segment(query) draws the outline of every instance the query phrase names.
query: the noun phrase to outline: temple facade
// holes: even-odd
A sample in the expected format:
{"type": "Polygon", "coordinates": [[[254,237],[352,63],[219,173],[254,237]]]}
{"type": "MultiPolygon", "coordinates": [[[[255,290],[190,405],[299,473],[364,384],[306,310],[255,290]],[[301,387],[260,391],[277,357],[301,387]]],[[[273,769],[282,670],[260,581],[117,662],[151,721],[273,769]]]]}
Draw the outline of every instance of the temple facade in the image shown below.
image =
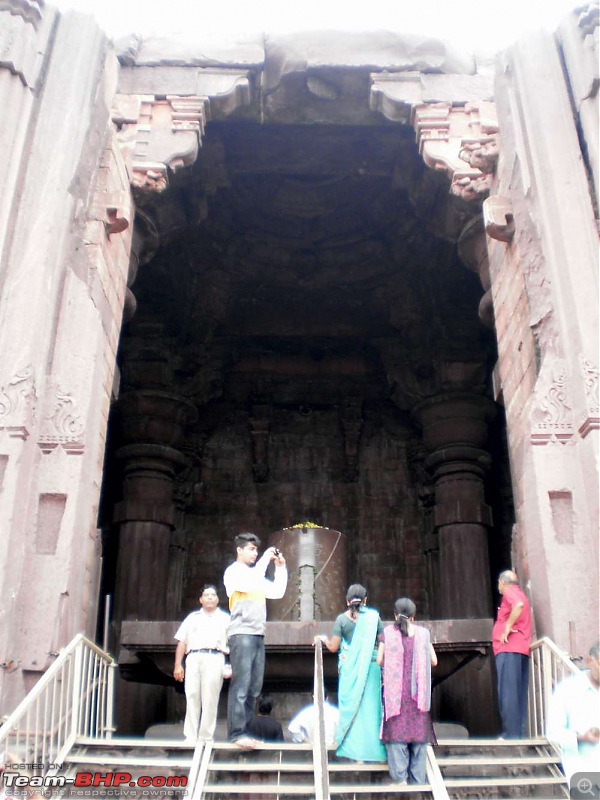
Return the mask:
{"type": "Polygon", "coordinates": [[[6,0],[0,4],[0,190],[0,711],[10,711],[78,631],[108,644],[121,669],[119,729],[134,732],[177,718],[182,704],[170,677],[176,623],[195,606],[202,583],[222,584],[222,572],[234,557],[233,536],[244,529],[290,547],[291,595],[270,610],[267,680],[274,692],[307,691],[306,674],[291,666],[289,654],[307,655],[314,630],[329,630],[345,581],[367,585],[371,602],[389,620],[396,596],[411,596],[443,652],[435,702],[438,718],[459,722],[475,733],[493,733],[496,720],[489,642],[497,572],[513,565],[531,599],[537,636],[548,636],[571,655],[582,655],[598,637],[598,16],[598,3],[576,9],[554,34],[532,32],[483,67],[439,40],[395,33],[267,35],[225,44],[132,38],[112,44],[90,16],[60,13],[40,0],[6,0]]]}

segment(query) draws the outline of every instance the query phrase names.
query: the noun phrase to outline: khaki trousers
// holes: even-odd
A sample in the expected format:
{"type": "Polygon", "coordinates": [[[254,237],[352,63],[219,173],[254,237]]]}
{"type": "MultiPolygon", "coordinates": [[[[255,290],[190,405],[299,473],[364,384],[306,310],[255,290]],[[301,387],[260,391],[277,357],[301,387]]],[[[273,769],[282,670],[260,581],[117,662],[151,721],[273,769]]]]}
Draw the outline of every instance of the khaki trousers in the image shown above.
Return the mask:
{"type": "Polygon", "coordinates": [[[184,725],[184,735],[186,740],[194,743],[198,740],[208,741],[213,739],[216,725],[219,699],[223,681],[223,667],[225,659],[223,653],[201,652],[189,653],[186,659],[185,672],[186,714],[184,725]]]}

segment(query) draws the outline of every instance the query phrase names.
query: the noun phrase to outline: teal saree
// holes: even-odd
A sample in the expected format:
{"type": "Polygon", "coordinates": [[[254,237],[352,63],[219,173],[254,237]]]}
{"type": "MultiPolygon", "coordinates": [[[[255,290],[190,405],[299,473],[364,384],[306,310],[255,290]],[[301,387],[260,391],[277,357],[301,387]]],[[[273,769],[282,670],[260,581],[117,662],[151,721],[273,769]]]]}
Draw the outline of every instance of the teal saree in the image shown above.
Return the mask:
{"type": "Polygon", "coordinates": [[[377,634],[379,615],[375,610],[361,606],[351,641],[341,640],[338,664],[339,669],[338,704],[340,714],[337,735],[338,748],[335,755],[359,761],[383,762],[387,760],[385,746],[379,741],[382,717],[381,678],[381,669],[376,662],[377,634]]]}

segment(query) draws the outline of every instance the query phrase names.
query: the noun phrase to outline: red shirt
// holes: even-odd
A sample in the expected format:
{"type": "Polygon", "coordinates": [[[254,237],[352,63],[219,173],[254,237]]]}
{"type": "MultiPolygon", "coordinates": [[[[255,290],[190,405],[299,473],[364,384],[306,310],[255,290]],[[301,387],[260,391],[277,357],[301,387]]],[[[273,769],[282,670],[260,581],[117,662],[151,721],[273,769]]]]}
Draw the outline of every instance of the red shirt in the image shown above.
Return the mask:
{"type": "Polygon", "coordinates": [[[531,631],[532,626],[530,605],[526,596],[517,584],[508,584],[505,589],[498,611],[497,619],[493,628],[492,637],[493,651],[495,655],[503,652],[524,654],[528,656],[530,651],[531,631]],[[513,625],[514,632],[510,633],[506,643],[501,643],[500,638],[504,631],[509,617],[514,606],[519,603],[523,603],[520,616],[513,625]]]}

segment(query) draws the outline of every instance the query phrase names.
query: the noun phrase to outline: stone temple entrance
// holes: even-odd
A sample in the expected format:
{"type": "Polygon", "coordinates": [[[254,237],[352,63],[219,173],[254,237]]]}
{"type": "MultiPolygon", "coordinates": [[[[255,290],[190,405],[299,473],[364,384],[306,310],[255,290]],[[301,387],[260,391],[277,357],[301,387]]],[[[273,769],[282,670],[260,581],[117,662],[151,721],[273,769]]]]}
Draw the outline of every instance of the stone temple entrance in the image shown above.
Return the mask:
{"type": "MultiPolygon", "coordinates": [[[[154,722],[180,719],[183,705],[170,676],[174,631],[206,580],[220,584],[237,531],[253,529],[262,539],[299,523],[311,523],[346,536],[346,580],[363,582],[385,620],[398,594],[412,595],[444,658],[434,699],[436,718],[463,722],[473,734],[495,732],[493,679],[488,656],[496,570],[513,564],[531,601],[536,631],[576,657],[587,653],[598,632],[598,440],[600,431],[598,329],[598,2],[577,6],[556,32],[532,32],[500,54],[493,67],[429,37],[400,32],[264,34],[219,43],[203,27],[178,40],[132,37],[112,44],[88,15],[63,14],[43,0],[4,0],[0,5],[0,93],[7,122],[0,131],[5,157],[0,166],[0,712],[10,714],[77,633],[102,641],[106,629],[122,675],[118,710],[121,731],[141,732],[154,722]]],[[[306,676],[292,668],[310,655],[310,633],[332,620],[280,620],[269,610],[267,687],[279,702],[304,691],[306,676]]],[[[344,606],[340,595],[326,614],[344,606]]]]}
{"type": "MultiPolygon", "coordinates": [[[[133,681],[168,682],[174,623],[195,607],[201,584],[216,583],[226,604],[221,574],[233,557],[232,537],[241,530],[253,530],[266,542],[270,533],[304,521],[345,533],[347,581],[366,584],[371,602],[389,620],[397,596],[412,596],[423,619],[475,621],[458,632],[441,622],[440,642],[449,649],[443,670],[448,675],[477,656],[471,679],[463,675],[449,694],[449,708],[464,707],[456,719],[480,733],[493,732],[494,716],[489,663],[482,671],[493,601],[491,576],[510,562],[511,496],[501,410],[492,400],[491,372],[496,359],[494,332],[480,318],[484,289],[470,259],[479,231],[472,203],[449,195],[447,176],[428,169],[418,151],[412,127],[394,124],[371,110],[350,121],[343,106],[325,124],[261,123],[234,118],[208,123],[196,161],[176,174],[161,193],[139,190],[137,227],[140,265],[130,298],[131,318],[124,328],[119,351],[120,388],[111,420],[102,509],[105,561],[102,593],[114,595],[113,627],[123,675],[133,681]],[[482,688],[468,701],[460,684],[471,680],[482,688]],[[483,695],[488,713],[474,712],[483,695]]],[[[285,627],[272,612],[267,688],[289,690],[294,682],[286,662],[290,654],[310,651],[310,631],[285,627]]],[[[132,685],[124,687],[122,723],[139,727],[175,712],[156,711],[146,697],[147,721],[140,718],[137,694],[129,720],[125,710],[132,685]]],[[[344,608],[344,592],[339,592],[336,614],[344,608]]],[[[328,674],[335,681],[333,659],[328,674]]]]}

